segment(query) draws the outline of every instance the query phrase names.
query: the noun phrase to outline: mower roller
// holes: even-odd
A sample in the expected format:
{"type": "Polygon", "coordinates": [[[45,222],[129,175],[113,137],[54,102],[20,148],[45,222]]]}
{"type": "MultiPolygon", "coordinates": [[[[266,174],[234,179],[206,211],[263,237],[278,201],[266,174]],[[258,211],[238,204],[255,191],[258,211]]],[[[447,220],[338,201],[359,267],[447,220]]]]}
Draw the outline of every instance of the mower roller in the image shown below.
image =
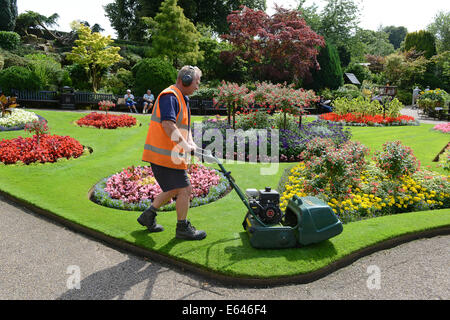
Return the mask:
{"type": "Polygon", "coordinates": [[[327,204],[321,200],[315,197],[302,197],[294,196],[289,202],[284,215],[279,206],[279,193],[269,187],[260,190],[254,189],[247,189],[245,195],[236,183],[230,172],[226,170],[220,160],[213,155],[210,150],[197,149],[194,155],[202,159],[208,160],[217,163],[220,169],[248,210],[246,215],[242,224],[249,236],[250,243],[254,248],[265,249],[275,249],[299,247],[324,241],[340,234],[343,230],[342,223],[327,204]]]}

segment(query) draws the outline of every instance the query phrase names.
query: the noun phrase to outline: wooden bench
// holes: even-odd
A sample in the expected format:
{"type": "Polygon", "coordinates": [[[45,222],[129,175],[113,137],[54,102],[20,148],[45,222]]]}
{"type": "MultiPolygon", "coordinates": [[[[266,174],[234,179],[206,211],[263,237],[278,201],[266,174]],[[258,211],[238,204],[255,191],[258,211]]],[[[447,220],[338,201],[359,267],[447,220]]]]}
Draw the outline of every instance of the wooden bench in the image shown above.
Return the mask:
{"type": "Polygon", "coordinates": [[[199,100],[195,100],[189,100],[189,105],[191,112],[192,115],[200,115],[202,114],[201,101],[199,100]]]}
{"type": "Polygon", "coordinates": [[[202,100],[201,103],[201,112],[203,115],[216,114],[221,114],[219,115],[227,114],[227,108],[224,106],[223,105],[215,106],[212,100],[202,100]]]}
{"type": "Polygon", "coordinates": [[[75,104],[98,104],[99,101],[105,100],[114,101],[116,97],[112,94],[107,94],[88,92],[75,92],[75,104]]]}
{"type": "Polygon", "coordinates": [[[23,106],[32,103],[42,103],[40,102],[49,103],[59,103],[58,95],[56,91],[42,91],[22,90],[18,90],[12,89],[11,91],[12,95],[17,97],[17,102],[23,106]]]}

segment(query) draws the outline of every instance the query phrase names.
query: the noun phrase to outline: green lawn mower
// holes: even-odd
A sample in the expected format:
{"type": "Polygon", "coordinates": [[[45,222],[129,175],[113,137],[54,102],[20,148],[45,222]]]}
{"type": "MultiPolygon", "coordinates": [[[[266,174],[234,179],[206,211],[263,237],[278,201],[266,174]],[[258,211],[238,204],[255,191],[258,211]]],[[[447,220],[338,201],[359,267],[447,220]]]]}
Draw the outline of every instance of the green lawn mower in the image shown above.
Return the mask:
{"type": "Polygon", "coordinates": [[[341,222],[327,204],[318,198],[312,197],[301,197],[295,196],[290,201],[284,213],[280,210],[279,203],[280,196],[278,192],[268,187],[261,190],[251,189],[247,189],[245,195],[241,190],[236,183],[230,172],[226,170],[220,161],[208,150],[199,149],[195,154],[200,158],[217,163],[221,170],[248,210],[246,215],[242,224],[249,236],[250,243],[254,248],[267,249],[275,249],[299,247],[321,242],[338,235],[344,230],[341,222]]]}

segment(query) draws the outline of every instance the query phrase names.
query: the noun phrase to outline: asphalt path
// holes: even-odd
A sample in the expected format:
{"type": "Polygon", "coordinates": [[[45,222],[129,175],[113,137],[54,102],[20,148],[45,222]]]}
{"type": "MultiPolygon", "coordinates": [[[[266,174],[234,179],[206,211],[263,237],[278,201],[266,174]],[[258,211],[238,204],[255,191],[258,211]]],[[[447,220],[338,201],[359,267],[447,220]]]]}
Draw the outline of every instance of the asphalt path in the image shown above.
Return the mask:
{"type": "Polygon", "coordinates": [[[226,285],[167,264],[132,255],[76,232],[9,201],[0,196],[0,300],[92,300],[148,300],[289,300],[366,300],[381,299],[404,300],[448,300],[450,296],[450,236],[440,236],[417,240],[361,258],[352,264],[311,283],[258,288],[226,285]]]}

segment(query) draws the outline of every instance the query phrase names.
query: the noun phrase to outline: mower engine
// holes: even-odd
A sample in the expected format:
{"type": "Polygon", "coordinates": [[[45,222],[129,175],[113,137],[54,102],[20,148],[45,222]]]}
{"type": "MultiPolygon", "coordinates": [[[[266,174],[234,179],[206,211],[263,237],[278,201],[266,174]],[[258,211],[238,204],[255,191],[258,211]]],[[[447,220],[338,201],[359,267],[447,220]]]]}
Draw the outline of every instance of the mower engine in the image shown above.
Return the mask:
{"type": "Polygon", "coordinates": [[[283,215],[279,207],[279,202],[280,198],[279,194],[276,190],[272,190],[270,187],[266,187],[264,190],[248,189],[246,191],[247,198],[249,199],[249,204],[253,211],[263,223],[270,224],[278,224],[282,221],[283,215]]]}

